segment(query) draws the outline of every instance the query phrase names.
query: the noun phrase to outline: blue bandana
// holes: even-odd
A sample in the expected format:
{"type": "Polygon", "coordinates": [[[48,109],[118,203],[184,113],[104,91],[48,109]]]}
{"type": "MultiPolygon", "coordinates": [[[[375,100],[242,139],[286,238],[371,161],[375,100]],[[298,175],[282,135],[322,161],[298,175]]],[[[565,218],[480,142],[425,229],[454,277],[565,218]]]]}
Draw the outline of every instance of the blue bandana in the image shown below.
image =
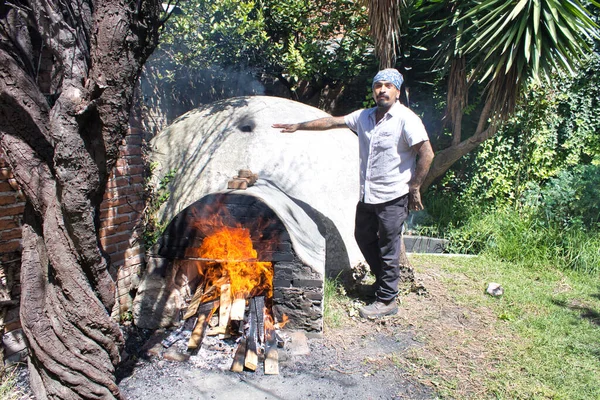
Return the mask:
{"type": "Polygon", "coordinates": [[[377,73],[373,80],[373,85],[377,82],[382,81],[386,81],[391,82],[399,91],[401,87],[403,82],[403,77],[401,73],[397,70],[392,68],[388,68],[380,71],[377,73]]]}

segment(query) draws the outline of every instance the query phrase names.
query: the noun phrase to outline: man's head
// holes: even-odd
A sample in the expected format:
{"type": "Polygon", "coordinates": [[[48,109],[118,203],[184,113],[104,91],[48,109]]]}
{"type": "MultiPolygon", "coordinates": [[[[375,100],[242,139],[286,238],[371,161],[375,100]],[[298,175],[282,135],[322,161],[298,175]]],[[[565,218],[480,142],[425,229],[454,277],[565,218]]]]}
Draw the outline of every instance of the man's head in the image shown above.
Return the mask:
{"type": "Polygon", "coordinates": [[[403,76],[397,69],[389,68],[378,72],[374,78],[372,86],[374,99],[376,102],[378,107],[387,108],[391,107],[400,97],[400,91],[403,81],[403,76]]]}

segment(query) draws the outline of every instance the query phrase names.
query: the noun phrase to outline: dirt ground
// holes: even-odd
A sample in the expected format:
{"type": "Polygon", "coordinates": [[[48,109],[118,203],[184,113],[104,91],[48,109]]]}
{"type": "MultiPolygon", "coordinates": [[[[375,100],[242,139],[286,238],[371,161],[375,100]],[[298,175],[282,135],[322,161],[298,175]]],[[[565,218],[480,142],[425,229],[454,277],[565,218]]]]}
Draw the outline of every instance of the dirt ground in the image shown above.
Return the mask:
{"type": "MultiPolygon", "coordinates": [[[[299,336],[290,332],[281,332],[286,344],[279,351],[279,375],[265,375],[260,361],[256,372],[246,371],[239,373],[229,371],[235,344],[206,338],[199,353],[182,361],[171,361],[176,347],[163,354],[153,355],[153,350],[169,332],[158,333],[145,338],[143,332],[130,333],[128,337],[129,356],[118,372],[119,386],[124,396],[129,400],[256,399],[385,399],[488,398],[481,378],[493,369],[497,358],[495,342],[502,340],[494,332],[492,326],[496,317],[487,309],[460,305],[446,286],[447,273],[440,270],[434,263],[419,261],[420,266],[416,281],[426,288],[426,293],[407,293],[401,297],[398,315],[375,320],[361,319],[356,311],[364,303],[349,292],[349,301],[332,305],[341,311],[342,320],[338,328],[327,327],[321,337],[308,337],[305,343],[296,340],[299,336]]],[[[452,276],[464,292],[480,293],[481,288],[466,276],[452,276]]]]}
{"type": "MultiPolygon", "coordinates": [[[[298,354],[297,345],[287,341],[280,353],[280,375],[264,375],[261,362],[256,372],[245,371],[241,373],[230,372],[232,346],[223,348],[209,341],[198,355],[181,362],[167,361],[163,358],[138,359],[132,369],[123,376],[118,385],[127,399],[241,399],[433,399],[450,395],[455,398],[483,398],[487,396],[480,378],[493,369],[496,358],[494,341],[498,340],[492,328],[495,317],[485,308],[476,309],[458,304],[445,285],[446,275],[433,263],[422,265],[416,281],[426,288],[426,293],[407,293],[401,297],[398,315],[376,320],[367,320],[359,318],[356,310],[363,304],[361,299],[349,293],[350,300],[346,303],[334,304],[343,315],[340,327],[326,327],[321,338],[308,338],[309,354],[298,354]]],[[[466,276],[452,276],[464,292],[481,293],[481,288],[466,276]]],[[[288,338],[289,332],[282,335],[288,338]]]]}

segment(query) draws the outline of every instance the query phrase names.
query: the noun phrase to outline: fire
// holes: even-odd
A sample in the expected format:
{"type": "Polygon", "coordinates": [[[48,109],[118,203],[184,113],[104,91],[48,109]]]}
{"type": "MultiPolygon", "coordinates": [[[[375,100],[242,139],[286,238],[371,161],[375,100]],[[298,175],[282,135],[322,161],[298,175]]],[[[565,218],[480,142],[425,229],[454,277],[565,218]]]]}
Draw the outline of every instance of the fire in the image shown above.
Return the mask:
{"type": "MultiPolygon", "coordinates": [[[[247,298],[262,294],[268,298],[272,298],[273,292],[272,282],[273,278],[273,267],[271,262],[259,261],[257,252],[253,246],[250,230],[240,226],[232,227],[226,226],[218,216],[211,221],[197,221],[196,226],[206,234],[200,247],[196,248],[187,248],[186,257],[200,259],[197,263],[197,269],[202,278],[205,291],[213,286],[219,289],[223,283],[231,283],[232,298],[247,298]]],[[[221,290],[217,290],[216,297],[221,290]]]]}

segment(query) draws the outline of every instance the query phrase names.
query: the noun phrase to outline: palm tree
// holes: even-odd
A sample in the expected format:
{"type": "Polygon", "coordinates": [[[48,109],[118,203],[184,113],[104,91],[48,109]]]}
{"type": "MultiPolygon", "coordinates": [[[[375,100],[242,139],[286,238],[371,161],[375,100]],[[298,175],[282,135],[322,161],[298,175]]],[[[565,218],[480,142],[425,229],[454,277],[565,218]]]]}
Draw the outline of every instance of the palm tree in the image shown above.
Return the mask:
{"type": "MultiPolygon", "coordinates": [[[[598,36],[598,26],[580,0],[432,0],[426,1],[404,0],[371,0],[369,4],[371,32],[382,68],[396,65],[398,49],[402,52],[407,45],[404,40],[410,28],[421,27],[420,33],[410,45],[436,49],[435,63],[430,65],[444,72],[447,85],[447,108],[445,120],[453,135],[450,146],[438,151],[422,190],[426,189],[435,179],[443,175],[451,165],[496,133],[500,124],[510,116],[526,84],[531,80],[550,80],[554,70],[574,71],[575,67],[591,50],[590,41],[598,36]],[[464,136],[462,118],[468,104],[467,95],[470,87],[476,82],[484,86],[481,109],[475,130],[464,136]]],[[[591,0],[591,6],[600,8],[600,3],[591,0]]]]}

